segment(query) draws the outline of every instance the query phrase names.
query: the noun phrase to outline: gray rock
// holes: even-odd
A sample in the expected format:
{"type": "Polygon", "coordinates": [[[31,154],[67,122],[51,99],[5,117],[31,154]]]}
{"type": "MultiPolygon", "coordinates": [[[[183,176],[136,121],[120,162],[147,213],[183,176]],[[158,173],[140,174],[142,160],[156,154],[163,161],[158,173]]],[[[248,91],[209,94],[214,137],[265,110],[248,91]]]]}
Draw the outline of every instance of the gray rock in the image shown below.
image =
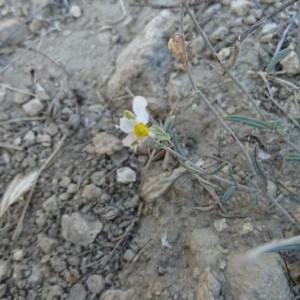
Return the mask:
{"type": "Polygon", "coordinates": [[[42,271],[39,267],[38,265],[33,265],[32,267],[30,276],[27,278],[27,282],[30,284],[37,284],[41,283],[42,279],[43,279],[43,275],[42,271]]]}
{"type": "Polygon", "coordinates": [[[51,123],[45,128],[45,132],[49,134],[50,136],[54,136],[58,133],[59,129],[57,125],[55,123],[51,123]]]}
{"type": "Polygon", "coordinates": [[[98,294],[102,292],[105,287],[105,281],[103,277],[103,276],[95,274],[88,277],[87,282],[86,281],[89,291],[95,294],[98,294]]]}
{"type": "Polygon", "coordinates": [[[86,300],[87,294],[87,293],[84,286],[81,284],[76,284],[71,287],[69,296],[68,296],[67,300],[86,300]]]}
{"type": "Polygon", "coordinates": [[[105,181],[105,171],[96,171],[98,172],[94,172],[91,176],[91,179],[94,184],[98,186],[104,185],[103,184],[105,181]]]}
{"type": "Polygon", "coordinates": [[[42,292],[42,299],[45,300],[62,299],[63,299],[63,295],[64,293],[62,287],[61,287],[58,285],[51,285],[53,286],[48,286],[43,289],[42,292]]]}
{"type": "Polygon", "coordinates": [[[64,238],[68,241],[78,245],[86,246],[93,242],[96,237],[101,231],[104,225],[99,221],[87,216],[84,216],[78,213],[74,213],[71,215],[62,215],[62,234],[64,238]]]}
{"type": "Polygon", "coordinates": [[[93,139],[93,143],[95,150],[96,154],[100,156],[105,155],[110,155],[119,150],[123,147],[120,140],[114,136],[105,132],[104,132],[96,134],[93,139]]]}
{"type": "Polygon", "coordinates": [[[3,298],[1,297],[5,296],[7,289],[7,285],[5,282],[4,284],[0,284],[0,297],[3,298]]]}
{"type": "Polygon", "coordinates": [[[115,106],[122,107],[128,106],[125,101],[117,97],[122,95],[126,87],[132,90],[136,95],[146,90],[148,94],[162,101],[162,95],[165,90],[166,82],[165,75],[168,73],[172,66],[171,54],[167,47],[167,43],[165,37],[171,35],[176,27],[177,17],[169,11],[165,10],[150,21],[145,28],[121,53],[117,59],[115,72],[108,82],[108,94],[115,106]]]}
{"type": "Polygon", "coordinates": [[[0,282],[2,282],[7,278],[10,276],[10,272],[11,270],[9,262],[4,260],[0,260],[0,282]]]}
{"type": "Polygon", "coordinates": [[[57,197],[54,195],[53,195],[48,198],[48,199],[43,202],[42,206],[45,211],[50,214],[56,214],[58,211],[57,197]]]}
{"type": "Polygon", "coordinates": [[[24,257],[25,253],[24,250],[19,248],[20,249],[15,249],[13,253],[13,257],[12,257],[14,261],[21,261],[24,257]]]}
{"type": "Polygon", "coordinates": [[[50,262],[52,267],[55,272],[55,273],[59,273],[67,269],[67,266],[65,261],[59,257],[55,256],[56,257],[52,257],[50,262]]]}
{"type": "Polygon", "coordinates": [[[62,176],[61,180],[59,184],[61,187],[66,188],[67,188],[70,183],[71,183],[71,179],[67,176],[62,176]]]}
{"type": "Polygon", "coordinates": [[[44,107],[42,103],[39,99],[35,98],[26,103],[22,106],[23,109],[27,115],[32,117],[35,116],[39,116],[43,110],[44,107]]]}
{"type": "Polygon", "coordinates": [[[77,192],[79,188],[77,184],[73,183],[70,183],[72,184],[69,184],[67,191],[67,193],[72,194],[78,193],[77,192]]]}
{"type": "Polygon", "coordinates": [[[226,275],[230,288],[230,292],[232,296],[232,299],[251,300],[255,299],[266,300],[272,299],[285,300],[293,299],[283,268],[283,263],[278,254],[270,254],[272,253],[262,255],[257,259],[245,264],[236,259],[238,257],[231,254],[228,258],[228,266],[226,270],[226,275]]]}
{"type": "Polygon", "coordinates": [[[117,182],[121,183],[125,183],[136,182],[136,172],[130,168],[128,167],[122,167],[117,170],[117,182]]]}
{"type": "Polygon", "coordinates": [[[135,208],[139,205],[140,201],[140,199],[139,195],[134,195],[133,197],[129,199],[124,202],[124,207],[127,208],[135,208]]]}
{"type": "Polygon", "coordinates": [[[131,289],[130,289],[126,291],[119,290],[115,289],[111,289],[106,291],[101,295],[100,300],[129,300],[133,299],[134,291],[131,289]]]}
{"type": "Polygon", "coordinates": [[[216,245],[219,243],[219,239],[215,232],[209,228],[205,228],[201,229],[195,229],[190,233],[187,244],[190,249],[192,256],[193,261],[193,265],[200,269],[200,271],[204,271],[207,266],[216,266],[218,261],[221,257],[221,253],[216,249],[216,245]]]}
{"type": "Polygon", "coordinates": [[[131,261],[132,261],[136,254],[133,250],[129,249],[127,249],[123,255],[123,259],[128,262],[131,261]]]}
{"type": "Polygon", "coordinates": [[[54,239],[48,237],[43,234],[39,234],[38,237],[37,245],[45,254],[49,254],[57,247],[58,243],[58,241],[54,239]]]}
{"type": "Polygon", "coordinates": [[[102,193],[102,189],[98,187],[95,184],[91,183],[93,184],[89,184],[84,187],[83,191],[81,196],[89,200],[95,199],[100,197],[102,193]]]}
{"type": "Polygon", "coordinates": [[[31,130],[29,130],[25,135],[23,138],[24,141],[32,143],[33,142],[34,142],[36,137],[34,132],[31,130]]]}

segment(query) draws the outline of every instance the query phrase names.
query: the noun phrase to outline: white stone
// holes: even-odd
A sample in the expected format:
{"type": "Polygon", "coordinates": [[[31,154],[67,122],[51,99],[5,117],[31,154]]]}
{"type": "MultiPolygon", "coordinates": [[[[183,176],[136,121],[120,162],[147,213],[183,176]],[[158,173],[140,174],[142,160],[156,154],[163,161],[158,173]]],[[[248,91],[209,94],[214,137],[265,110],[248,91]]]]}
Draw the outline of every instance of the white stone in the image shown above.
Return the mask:
{"type": "Polygon", "coordinates": [[[43,105],[39,99],[38,98],[34,98],[27,103],[22,106],[22,107],[27,115],[32,117],[40,115],[43,110],[43,105]]]}
{"type": "Polygon", "coordinates": [[[23,138],[24,141],[33,142],[35,139],[35,135],[33,131],[31,130],[29,130],[25,135],[23,138]]]}
{"type": "Polygon", "coordinates": [[[122,167],[117,170],[117,182],[121,183],[125,183],[136,182],[136,172],[130,168],[128,167],[122,167]]]}
{"type": "Polygon", "coordinates": [[[215,229],[219,232],[223,231],[228,227],[227,222],[228,221],[224,218],[220,219],[219,219],[215,221],[214,220],[214,225],[215,229]]]}
{"type": "Polygon", "coordinates": [[[219,51],[218,56],[218,58],[222,61],[226,60],[229,57],[231,53],[231,49],[229,48],[223,48],[219,51]]]}
{"type": "Polygon", "coordinates": [[[231,1],[230,8],[232,12],[238,16],[242,16],[248,13],[249,2],[246,0],[234,0],[236,1],[231,1]]]}
{"type": "Polygon", "coordinates": [[[287,55],[284,59],[282,59],[280,63],[282,66],[283,71],[288,75],[296,75],[300,73],[299,62],[298,56],[297,55],[295,51],[292,51],[291,53],[287,55]]]}
{"type": "Polygon", "coordinates": [[[69,12],[74,18],[78,18],[81,17],[82,14],[81,9],[78,5],[74,4],[73,3],[70,7],[69,12]]]}
{"type": "Polygon", "coordinates": [[[72,215],[62,215],[62,235],[64,239],[75,244],[79,245],[86,246],[92,243],[98,234],[102,231],[103,225],[100,221],[88,216],[77,213],[73,213],[72,215]]]}
{"type": "Polygon", "coordinates": [[[263,26],[261,30],[261,34],[264,35],[273,33],[277,30],[278,26],[277,24],[273,22],[274,23],[268,23],[263,26]]]}

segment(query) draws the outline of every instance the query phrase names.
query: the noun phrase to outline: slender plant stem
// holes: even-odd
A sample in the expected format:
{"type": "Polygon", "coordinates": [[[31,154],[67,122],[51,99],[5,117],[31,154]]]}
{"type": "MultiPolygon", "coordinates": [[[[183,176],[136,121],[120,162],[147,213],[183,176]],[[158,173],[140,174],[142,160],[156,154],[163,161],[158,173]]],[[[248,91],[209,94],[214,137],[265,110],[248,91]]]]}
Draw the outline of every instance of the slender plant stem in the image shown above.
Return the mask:
{"type": "MultiPolygon", "coordinates": [[[[191,84],[194,91],[199,95],[209,108],[214,114],[221,124],[230,135],[235,141],[238,145],[243,155],[246,160],[249,167],[252,172],[252,173],[256,175],[256,173],[250,158],[242,143],[231,129],[225,122],[223,119],[215,109],[209,100],[202,91],[198,89],[194,81],[190,71],[188,63],[186,50],[184,41],[183,20],[183,7],[181,10],[181,17],[180,28],[182,39],[182,49],[184,54],[186,67],[191,84]]],[[[193,15],[189,8],[187,3],[186,0],[182,0],[188,11],[190,12],[190,16],[193,15]]],[[[218,60],[217,55],[211,45],[208,40],[208,42],[213,50],[212,50],[215,55],[218,60]]],[[[196,23],[200,30],[201,33],[203,31],[197,23],[195,19],[194,18],[195,25],[196,23]]],[[[205,37],[207,36],[204,33],[205,37]]]]}
{"type": "Polygon", "coordinates": [[[298,0],[298,21],[299,19],[298,24],[297,39],[297,52],[299,64],[300,67],[300,0],[298,0]]]}
{"type": "Polygon", "coordinates": [[[228,67],[219,59],[217,54],[209,40],[209,39],[206,34],[199,25],[192,12],[187,2],[187,0],[182,0],[183,4],[187,11],[189,15],[193,21],[198,32],[201,36],[210,50],[215,59],[216,59],[223,69],[229,76],[235,84],[247,97],[263,120],[267,122],[268,121],[258,106],[253,98],[248,92],[245,88],[230,71],[228,67]]]}

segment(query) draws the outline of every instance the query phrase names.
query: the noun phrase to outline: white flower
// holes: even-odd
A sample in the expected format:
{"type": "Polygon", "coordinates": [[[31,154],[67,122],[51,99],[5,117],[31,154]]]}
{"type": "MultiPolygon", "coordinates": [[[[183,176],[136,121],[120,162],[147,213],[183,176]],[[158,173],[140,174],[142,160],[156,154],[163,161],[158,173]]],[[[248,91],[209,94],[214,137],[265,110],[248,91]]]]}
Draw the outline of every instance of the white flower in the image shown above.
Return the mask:
{"type": "Polygon", "coordinates": [[[122,131],[128,134],[122,141],[124,146],[129,147],[136,145],[139,139],[147,137],[152,135],[147,124],[149,121],[149,115],[146,109],[147,105],[147,101],[144,97],[140,96],[135,96],[133,100],[133,110],[134,114],[128,111],[124,111],[124,116],[120,120],[120,124],[119,126],[122,131]]]}

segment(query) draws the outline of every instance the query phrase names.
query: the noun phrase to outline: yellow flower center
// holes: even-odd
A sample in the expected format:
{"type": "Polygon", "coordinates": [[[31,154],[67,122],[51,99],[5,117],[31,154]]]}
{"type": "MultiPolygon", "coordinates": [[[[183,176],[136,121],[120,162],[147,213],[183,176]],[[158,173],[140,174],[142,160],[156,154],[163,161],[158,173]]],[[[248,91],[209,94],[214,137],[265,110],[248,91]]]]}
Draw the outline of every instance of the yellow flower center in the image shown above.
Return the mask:
{"type": "Polygon", "coordinates": [[[145,137],[149,135],[149,130],[147,126],[143,123],[138,123],[134,125],[134,132],[137,138],[140,138],[145,137]]]}

